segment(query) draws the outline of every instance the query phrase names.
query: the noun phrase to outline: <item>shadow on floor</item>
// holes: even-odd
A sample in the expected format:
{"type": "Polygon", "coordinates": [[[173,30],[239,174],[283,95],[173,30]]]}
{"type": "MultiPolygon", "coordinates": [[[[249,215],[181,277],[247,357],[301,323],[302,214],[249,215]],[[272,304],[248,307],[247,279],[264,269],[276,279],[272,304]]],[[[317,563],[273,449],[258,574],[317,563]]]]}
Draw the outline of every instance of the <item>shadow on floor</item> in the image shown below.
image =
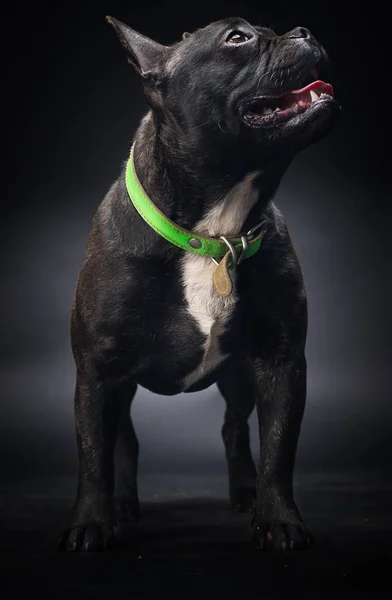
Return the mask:
{"type": "Polygon", "coordinates": [[[317,546],[311,550],[277,555],[254,551],[249,544],[251,538],[250,515],[232,515],[224,498],[205,497],[181,498],[161,494],[158,500],[143,502],[143,517],[138,523],[127,526],[121,533],[117,547],[106,553],[80,554],[59,552],[54,549],[58,535],[67,524],[72,499],[62,496],[36,495],[6,490],[1,497],[1,516],[0,569],[6,598],[19,597],[20,592],[45,592],[52,598],[78,597],[89,598],[146,598],[154,594],[166,597],[212,599],[280,598],[287,595],[291,598],[388,598],[391,593],[390,574],[392,566],[392,497],[390,487],[367,488],[359,485],[332,485],[313,481],[302,489],[299,501],[304,518],[317,539],[317,546]]]}

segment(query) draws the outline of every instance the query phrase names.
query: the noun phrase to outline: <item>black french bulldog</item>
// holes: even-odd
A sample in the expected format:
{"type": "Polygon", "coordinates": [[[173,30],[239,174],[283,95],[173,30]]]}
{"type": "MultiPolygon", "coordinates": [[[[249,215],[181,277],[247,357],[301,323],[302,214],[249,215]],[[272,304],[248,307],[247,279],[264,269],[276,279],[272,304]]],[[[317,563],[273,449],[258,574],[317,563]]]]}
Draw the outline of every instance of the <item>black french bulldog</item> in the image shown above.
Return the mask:
{"type": "Polygon", "coordinates": [[[125,167],[97,210],[77,285],[72,313],[72,345],[77,368],[75,413],[79,459],[78,490],[70,528],[63,535],[58,546],[70,551],[104,549],[114,538],[113,527],[117,520],[139,517],[137,478],[138,441],[128,412],[138,385],[163,395],[202,390],[216,382],[227,404],[222,433],[227,456],[231,505],[235,511],[254,511],[254,545],[260,549],[293,550],[312,545],[312,537],[304,525],[293,496],[293,471],[306,394],[306,361],[304,353],[307,328],[307,302],[300,266],[282,215],[271,201],[284,173],[297,152],[326,135],[335,122],[340,109],[330,84],[322,82],[329,70],[325,51],[307,29],[298,27],[280,36],[269,28],[254,26],[239,18],[225,19],[183,36],[181,41],[168,47],[153,41],[108,16],[143,84],[150,110],[137,129],[133,144],[135,172],[148,197],[175,224],[191,232],[219,240],[231,236],[241,240],[242,246],[227,245],[232,264],[222,274],[229,273],[230,293],[218,293],[213,281],[217,262],[175,245],[160,235],[137,211],[126,188],[125,167]],[[257,471],[251,456],[247,421],[256,404],[260,437],[260,463],[257,471]],[[254,255],[240,261],[240,255],[256,237],[257,228],[262,231],[262,244],[254,255]],[[114,495],[120,506],[120,517],[114,517],[114,495]]]}

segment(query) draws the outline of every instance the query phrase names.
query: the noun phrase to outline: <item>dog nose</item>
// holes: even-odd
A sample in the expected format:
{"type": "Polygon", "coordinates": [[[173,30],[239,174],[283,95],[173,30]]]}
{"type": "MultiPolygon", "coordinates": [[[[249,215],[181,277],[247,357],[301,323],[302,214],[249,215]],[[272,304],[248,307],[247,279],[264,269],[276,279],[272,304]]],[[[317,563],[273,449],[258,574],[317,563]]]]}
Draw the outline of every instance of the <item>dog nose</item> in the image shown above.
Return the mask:
{"type": "Polygon", "coordinates": [[[312,36],[311,35],[310,31],[306,28],[302,27],[296,27],[286,34],[287,38],[291,39],[294,38],[299,38],[308,39],[312,36]]]}

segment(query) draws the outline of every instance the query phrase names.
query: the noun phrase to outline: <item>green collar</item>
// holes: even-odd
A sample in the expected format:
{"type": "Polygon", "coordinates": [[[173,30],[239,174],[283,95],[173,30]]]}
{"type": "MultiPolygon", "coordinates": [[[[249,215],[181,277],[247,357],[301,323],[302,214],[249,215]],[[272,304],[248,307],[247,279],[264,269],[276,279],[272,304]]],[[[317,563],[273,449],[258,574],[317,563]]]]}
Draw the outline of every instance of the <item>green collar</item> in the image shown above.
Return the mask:
{"type": "Polygon", "coordinates": [[[255,231],[261,227],[263,223],[259,224],[251,230],[234,238],[225,238],[223,235],[220,239],[207,237],[184,229],[166,217],[147,195],[136,173],[134,161],[134,146],[132,146],[126,169],[126,186],[131,201],[144,220],[160,235],[173,244],[189,252],[211,258],[216,264],[230,251],[232,258],[232,265],[238,265],[242,260],[255,254],[260,247],[263,235],[261,231],[255,238],[255,231]]]}

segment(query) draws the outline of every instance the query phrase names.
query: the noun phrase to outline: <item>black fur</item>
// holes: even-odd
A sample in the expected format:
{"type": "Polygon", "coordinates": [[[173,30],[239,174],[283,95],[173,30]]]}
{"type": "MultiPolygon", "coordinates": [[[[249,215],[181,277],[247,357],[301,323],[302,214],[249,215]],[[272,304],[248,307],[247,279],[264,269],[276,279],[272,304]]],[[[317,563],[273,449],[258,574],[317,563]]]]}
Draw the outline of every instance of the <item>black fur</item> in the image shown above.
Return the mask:
{"type": "MultiPolygon", "coordinates": [[[[302,86],[311,68],[316,65],[321,79],[328,66],[325,52],[307,30],[299,27],[280,37],[268,28],[253,27],[241,19],[226,19],[184,36],[181,42],[165,48],[110,18],[127,52],[128,58],[141,78],[152,115],[143,120],[135,136],[135,164],[140,180],[152,200],[168,217],[189,230],[250,171],[261,171],[254,183],[260,196],[240,230],[245,232],[265,217],[265,235],[261,250],[238,267],[238,302],[221,340],[222,351],[231,357],[203,381],[186,391],[203,389],[216,382],[228,405],[222,430],[228,463],[231,502],[235,510],[254,510],[255,546],[266,549],[297,549],[312,544],[293,497],[293,468],[306,394],[306,362],[304,353],[307,324],[307,308],[302,273],[285,224],[271,201],[283,175],[295,154],[327,133],[335,121],[339,104],[330,100],[280,126],[251,128],[240,119],[239,108],[254,95],[276,96],[302,86]],[[256,404],[260,431],[260,465],[257,473],[250,452],[247,420],[256,404]],[[228,32],[238,29],[252,36],[248,42],[235,46],[226,43],[228,32]]],[[[187,311],[180,279],[180,259],[185,252],[163,239],[142,220],[127,196],[123,170],[97,211],[78,281],[72,313],[72,345],[77,368],[75,414],[80,466],[78,492],[70,528],[63,536],[59,546],[71,551],[103,549],[113,537],[115,484],[113,462],[115,455],[117,495],[121,520],[139,517],[136,475],[138,444],[128,412],[138,384],[158,394],[174,394],[183,391],[181,380],[201,362],[204,338],[187,311]]]]}

